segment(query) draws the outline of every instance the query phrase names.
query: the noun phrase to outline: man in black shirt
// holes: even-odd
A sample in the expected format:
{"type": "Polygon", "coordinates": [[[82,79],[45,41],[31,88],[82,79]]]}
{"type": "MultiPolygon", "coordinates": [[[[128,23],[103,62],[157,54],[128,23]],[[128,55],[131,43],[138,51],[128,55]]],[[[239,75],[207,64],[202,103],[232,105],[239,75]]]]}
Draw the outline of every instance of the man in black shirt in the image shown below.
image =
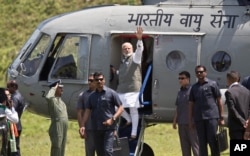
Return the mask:
{"type": "Polygon", "coordinates": [[[91,112],[91,117],[93,129],[95,134],[94,137],[94,142],[96,146],[96,148],[97,156],[112,156],[113,154],[113,148],[114,134],[116,127],[116,120],[121,114],[124,110],[121,102],[116,92],[113,90],[105,86],[105,80],[104,75],[100,72],[95,72],[94,75],[94,79],[96,87],[96,89],[89,97],[84,115],[84,117],[81,125],[84,125],[80,128],[80,132],[83,138],[84,137],[88,137],[86,133],[85,132],[85,125],[87,120],[91,112]]]}
{"type": "Polygon", "coordinates": [[[219,156],[220,153],[216,139],[216,134],[218,125],[224,125],[223,112],[223,107],[221,99],[221,94],[218,86],[216,82],[207,78],[207,72],[205,66],[198,65],[195,69],[196,76],[199,81],[193,85],[190,92],[189,101],[189,128],[193,129],[192,124],[192,119],[194,119],[198,136],[199,142],[199,155],[208,156],[208,152],[207,145],[208,143],[211,150],[211,156],[219,156]]]}

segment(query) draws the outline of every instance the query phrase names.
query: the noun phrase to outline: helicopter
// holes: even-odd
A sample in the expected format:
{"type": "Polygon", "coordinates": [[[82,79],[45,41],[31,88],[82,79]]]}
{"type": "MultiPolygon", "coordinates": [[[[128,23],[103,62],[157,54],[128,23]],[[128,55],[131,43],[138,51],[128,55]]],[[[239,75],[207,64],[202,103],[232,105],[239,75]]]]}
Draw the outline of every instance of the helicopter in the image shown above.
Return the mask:
{"type": "Polygon", "coordinates": [[[142,5],[135,6],[125,5],[114,5],[98,6],[59,15],[45,20],[40,23],[20,50],[17,56],[8,69],[8,78],[15,80],[19,86],[19,90],[26,100],[28,110],[39,115],[48,116],[48,109],[45,96],[49,89],[48,84],[59,79],[64,83],[64,90],[63,99],[67,105],[69,118],[73,120],[77,118],[76,105],[79,94],[88,87],[88,74],[97,71],[101,71],[107,79],[111,77],[109,65],[118,68],[121,60],[121,45],[125,42],[131,42],[135,46],[137,40],[134,31],[137,26],[143,27],[143,41],[144,45],[143,58],[141,63],[143,80],[139,98],[141,105],[139,109],[141,120],[140,134],[133,152],[136,156],[143,155],[144,151],[149,155],[153,155],[153,151],[150,146],[143,142],[144,129],[150,125],[172,122],[175,111],[175,101],[179,86],[177,78],[179,72],[185,70],[191,72],[191,84],[196,82],[194,68],[201,64],[207,67],[208,77],[216,81],[223,93],[226,87],[226,73],[230,70],[237,70],[243,77],[248,75],[249,57],[250,41],[250,12],[249,7],[250,1],[246,0],[169,0],[165,1],[157,0],[142,0],[142,5]]]}

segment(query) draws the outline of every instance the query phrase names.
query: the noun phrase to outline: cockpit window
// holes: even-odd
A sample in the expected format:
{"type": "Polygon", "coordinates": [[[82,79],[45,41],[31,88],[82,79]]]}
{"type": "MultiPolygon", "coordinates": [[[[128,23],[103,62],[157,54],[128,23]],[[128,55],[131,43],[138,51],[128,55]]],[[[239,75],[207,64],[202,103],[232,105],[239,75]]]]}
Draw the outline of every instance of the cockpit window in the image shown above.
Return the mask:
{"type": "Polygon", "coordinates": [[[76,79],[80,80],[84,79],[84,75],[88,75],[85,72],[87,71],[88,65],[88,56],[87,52],[89,51],[88,46],[88,37],[84,36],[76,36],[68,35],[65,39],[59,50],[59,56],[57,56],[56,62],[52,71],[51,78],[56,79],[76,79]]]}
{"type": "Polygon", "coordinates": [[[50,36],[46,34],[43,34],[38,42],[31,52],[30,52],[28,57],[25,59],[23,63],[21,63],[18,69],[22,74],[27,76],[31,76],[35,74],[39,66],[48,46],[50,40],[50,36]]]}
{"type": "Polygon", "coordinates": [[[223,51],[219,51],[215,53],[212,58],[212,62],[211,62],[214,69],[219,72],[223,72],[227,70],[230,67],[231,63],[231,58],[229,54],[223,51]]]}

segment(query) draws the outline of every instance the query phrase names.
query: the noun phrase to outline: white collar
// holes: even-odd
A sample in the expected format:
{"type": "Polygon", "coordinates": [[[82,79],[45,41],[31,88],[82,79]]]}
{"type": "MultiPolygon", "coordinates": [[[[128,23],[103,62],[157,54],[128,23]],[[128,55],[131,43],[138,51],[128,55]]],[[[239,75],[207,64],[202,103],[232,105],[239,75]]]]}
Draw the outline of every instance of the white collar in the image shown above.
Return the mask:
{"type": "Polygon", "coordinates": [[[240,84],[237,82],[232,83],[229,87],[230,88],[232,88],[234,86],[240,84]]]}

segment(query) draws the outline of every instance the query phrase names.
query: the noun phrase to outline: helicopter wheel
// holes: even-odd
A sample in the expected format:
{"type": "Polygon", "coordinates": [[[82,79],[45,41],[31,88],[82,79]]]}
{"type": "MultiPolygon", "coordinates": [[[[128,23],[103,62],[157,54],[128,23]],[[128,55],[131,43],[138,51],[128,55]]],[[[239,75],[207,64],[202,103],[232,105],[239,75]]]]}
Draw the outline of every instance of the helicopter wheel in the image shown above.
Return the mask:
{"type": "Polygon", "coordinates": [[[143,144],[143,150],[141,154],[141,156],[154,156],[154,153],[152,149],[148,144],[144,143],[143,144]]]}

